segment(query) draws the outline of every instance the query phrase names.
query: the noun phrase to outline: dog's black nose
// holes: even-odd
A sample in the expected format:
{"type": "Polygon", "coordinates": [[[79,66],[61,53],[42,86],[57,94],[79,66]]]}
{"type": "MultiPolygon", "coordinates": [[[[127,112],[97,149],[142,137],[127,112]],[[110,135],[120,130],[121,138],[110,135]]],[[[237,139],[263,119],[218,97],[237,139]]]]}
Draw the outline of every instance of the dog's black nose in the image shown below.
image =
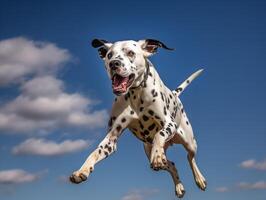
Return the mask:
{"type": "Polygon", "coordinates": [[[113,70],[117,70],[116,69],[121,66],[121,61],[119,60],[113,60],[109,63],[109,67],[113,70]]]}

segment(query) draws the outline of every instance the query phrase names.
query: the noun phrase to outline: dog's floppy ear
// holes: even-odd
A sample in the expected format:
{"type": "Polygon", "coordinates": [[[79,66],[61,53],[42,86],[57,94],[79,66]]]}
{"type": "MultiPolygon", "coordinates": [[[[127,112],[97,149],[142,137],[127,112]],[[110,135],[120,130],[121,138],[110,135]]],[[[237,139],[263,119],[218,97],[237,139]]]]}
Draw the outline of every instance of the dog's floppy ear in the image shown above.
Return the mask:
{"type": "Polygon", "coordinates": [[[97,48],[99,48],[98,51],[101,58],[104,59],[108,50],[112,45],[113,44],[108,42],[108,41],[101,39],[93,39],[91,43],[92,47],[97,48]]]}
{"type": "Polygon", "coordinates": [[[172,48],[167,47],[164,43],[158,40],[152,39],[147,39],[145,40],[141,40],[139,41],[141,48],[144,50],[145,54],[143,54],[147,56],[147,57],[157,52],[157,50],[159,47],[162,48],[169,50],[175,50],[172,48]]]}

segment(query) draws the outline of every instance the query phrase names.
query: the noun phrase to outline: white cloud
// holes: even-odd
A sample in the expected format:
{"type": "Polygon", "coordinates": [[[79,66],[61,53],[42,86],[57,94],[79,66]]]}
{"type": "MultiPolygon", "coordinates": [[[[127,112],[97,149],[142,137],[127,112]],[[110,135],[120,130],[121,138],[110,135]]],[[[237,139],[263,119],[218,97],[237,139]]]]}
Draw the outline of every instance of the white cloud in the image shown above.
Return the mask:
{"type": "Polygon", "coordinates": [[[129,192],[124,196],[123,196],[121,200],[142,200],[146,199],[151,196],[159,192],[159,190],[157,189],[147,189],[143,190],[133,190],[129,192]]]}
{"type": "Polygon", "coordinates": [[[264,181],[259,181],[254,183],[242,182],[237,185],[240,189],[251,190],[255,189],[256,190],[266,190],[266,182],[264,181]]]}
{"type": "Polygon", "coordinates": [[[144,198],[141,194],[137,193],[133,192],[135,193],[130,193],[126,195],[121,199],[123,200],[143,200],[144,198]]]}
{"type": "Polygon", "coordinates": [[[228,188],[223,186],[224,187],[219,187],[215,189],[217,191],[215,192],[225,193],[223,192],[228,192],[230,190],[228,188]]]}
{"type": "Polygon", "coordinates": [[[17,184],[21,183],[32,182],[40,178],[40,176],[39,174],[35,174],[27,172],[21,169],[12,169],[10,170],[4,170],[0,171],[0,184],[17,184]]]}
{"type": "Polygon", "coordinates": [[[40,75],[54,73],[66,62],[71,60],[71,56],[68,50],[59,48],[55,44],[46,42],[33,41],[22,37],[13,38],[0,41],[0,87],[12,83],[16,83],[20,81],[26,77],[30,75],[40,75]]]}
{"type": "Polygon", "coordinates": [[[224,186],[216,188],[215,191],[218,192],[222,193],[231,191],[235,191],[240,189],[241,190],[266,190],[266,182],[264,181],[258,181],[253,183],[247,182],[242,182],[238,183],[234,186],[228,187],[224,186]]]}
{"type": "Polygon", "coordinates": [[[70,61],[72,56],[67,50],[59,48],[54,44],[46,42],[37,42],[21,37],[9,39],[0,41],[0,87],[12,83],[19,83],[20,94],[15,98],[7,102],[0,103],[0,133],[47,133],[62,128],[94,128],[105,127],[107,116],[107,111],[103,109],[94,111],[95,101],[78,93],[66,93],[65,86],[63,81],[56,78],[56,74],[59,68],[63,66],[66,62],[70,61]]]}
{"type": "Polygon", "coordinates": [[[248,169],[253,169],[262,170],[266,170],[266,160],[261,161],[257,161],[253,159],[248,159],[250,160],[243,161],[240,165],[240,167],[248,169]]]}
{"type": "Polygon", "coordinates": [[[14,99],[0,107],[0,128],[1,132],[5,132],[26,133],[36,131],[47,131],[58,128],[65,127],[73,127],[96,128],[105,126],[107,117],[107,110],[101,110],[91,111],[91,109],[96,103],[90,99],[85,97],[80,94],[76,93],[71,94],[64,92],[64,83],[52,76],[44,76],[42,77],[36,77],[22,84],[20,88],[21,94],[14,99]]]}
{"type": "Polygon", "coordinates": [[[56,143],[56,142],[43,139],[42,139],[31,138],[26,140],[12,149],[12,153],[16,155],[26,155],[24,154],[32,155],[51,156],[64,154],[78,151],[82,150],[86,148],[90,145],[90,141],[80,140],[82,139],[76,140],[66,140],[60,143],[56,143]]]}

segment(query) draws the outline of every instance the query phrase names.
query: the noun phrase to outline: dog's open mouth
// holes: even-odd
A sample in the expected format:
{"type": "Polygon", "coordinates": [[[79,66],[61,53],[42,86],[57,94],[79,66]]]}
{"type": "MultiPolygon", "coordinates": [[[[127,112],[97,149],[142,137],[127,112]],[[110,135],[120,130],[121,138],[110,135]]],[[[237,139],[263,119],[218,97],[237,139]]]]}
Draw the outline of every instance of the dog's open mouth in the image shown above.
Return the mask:
{"type": "Polygon", "coordinates": [[[112,85],[113,91],[116,95],[120,95],[126,92],[127,90],[132,84],[135,78],[135,76],[136,75],[132,74],[127,77],[123,77],[117,74],[115,74],[112,78],[112,85]]]}

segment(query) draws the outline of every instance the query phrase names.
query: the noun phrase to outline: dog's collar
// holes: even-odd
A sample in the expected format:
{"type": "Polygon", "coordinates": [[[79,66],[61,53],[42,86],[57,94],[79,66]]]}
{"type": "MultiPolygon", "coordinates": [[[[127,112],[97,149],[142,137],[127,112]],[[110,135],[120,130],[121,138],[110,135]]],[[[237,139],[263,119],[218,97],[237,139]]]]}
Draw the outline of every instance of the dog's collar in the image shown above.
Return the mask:
{"type": "Polygon", "coordinates": [[[136,89],[140,87],[141,86],[146,86],[146,81],[148,78],[149,72],[150,74],[150,68],[149,63],[146,58],[145,61],[146,73],[144,74],[144,78],[138,86],[132,87],[129,89],[136,89]]]}

